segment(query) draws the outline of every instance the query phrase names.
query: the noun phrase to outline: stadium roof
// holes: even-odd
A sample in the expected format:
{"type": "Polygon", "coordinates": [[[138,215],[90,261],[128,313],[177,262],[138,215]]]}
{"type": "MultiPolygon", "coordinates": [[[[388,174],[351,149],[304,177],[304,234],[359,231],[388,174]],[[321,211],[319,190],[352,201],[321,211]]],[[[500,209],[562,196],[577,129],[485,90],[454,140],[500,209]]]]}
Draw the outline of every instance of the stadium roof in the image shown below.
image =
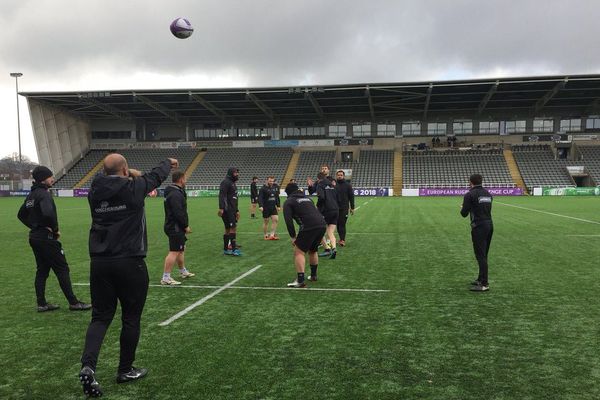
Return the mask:
{"type": "Polygon", "coordinates": [[[557,110],[583,115],[600,112],[600,75],[576,75],[423,82],[355,84],[249,88],[129,90],[51,92],[22,92],[21,95],[53,105],[90,119],[104,119],[143,120],[149,123],[223,122],[250,121],[348,120],[422,119],[449,113],[471,115],[527,113],[533,115],[541,115],[557,110]]]}

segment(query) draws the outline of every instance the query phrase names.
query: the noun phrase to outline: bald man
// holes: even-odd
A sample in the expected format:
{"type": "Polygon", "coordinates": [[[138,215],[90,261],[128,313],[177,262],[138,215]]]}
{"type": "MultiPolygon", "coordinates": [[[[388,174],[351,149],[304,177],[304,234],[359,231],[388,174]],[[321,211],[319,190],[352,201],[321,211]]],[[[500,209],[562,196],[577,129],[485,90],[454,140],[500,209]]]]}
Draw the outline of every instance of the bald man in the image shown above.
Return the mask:
{"type": "Polygon", "coordinates": [[[88,327],[82,359],[82,367],[79,376],[85,394],[92,397],[102,396],[102,391],[95,377],[96,364],[104,337],[116,311],[118,301],[121,305],[122,325],[120,339],[120,360],[116,379],[118,384],[142,378],[148,373],[146,369],[132,367],[140,334],[140,323],[148,288],[149,281],[147,269],[144,259],[147,251],[147,240],[144,204],[147,194],[157,188],[168,176],[172,168],[177,168],[178,162],[174,159],[166,159],[151,171],[143,175],[137,171],[129,169],[126,159],[121,154],[109,154],[104,161],[104,170],[94,177],[88,197],[92,218],[89,241],[89,249],[91,261],[90,274],[90,288],[92,299],[92,319],[88,327]]]}

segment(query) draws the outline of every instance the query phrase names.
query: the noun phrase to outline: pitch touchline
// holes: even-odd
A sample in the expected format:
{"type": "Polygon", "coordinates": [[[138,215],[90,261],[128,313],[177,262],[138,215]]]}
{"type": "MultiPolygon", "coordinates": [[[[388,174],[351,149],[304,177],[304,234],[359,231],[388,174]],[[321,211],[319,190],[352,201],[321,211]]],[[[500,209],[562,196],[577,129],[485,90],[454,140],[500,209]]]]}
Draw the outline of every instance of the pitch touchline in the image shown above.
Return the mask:
{"type": "Polygon", "coordinates": [[[600,222],[596,221],[588,220],[580,218],[564,215],[535,209],[514,205],[496,201],[493,203],[506,206],[532,211],[549,215],[575,220],[588,223],[600,225],[600,222]]]}
{"type": "Polygon", "coordinates": [[[262,267],[262,265],[258,265],[228,283],[220,287],[211,293],[197,301],[171,317],[164,321],[158,324],[161,326],[166,326],[170,324],[174,321],[178,319],[210,299],[218,294],[234,285],[237,282],[242,279],[251,274],[262,267]]]}

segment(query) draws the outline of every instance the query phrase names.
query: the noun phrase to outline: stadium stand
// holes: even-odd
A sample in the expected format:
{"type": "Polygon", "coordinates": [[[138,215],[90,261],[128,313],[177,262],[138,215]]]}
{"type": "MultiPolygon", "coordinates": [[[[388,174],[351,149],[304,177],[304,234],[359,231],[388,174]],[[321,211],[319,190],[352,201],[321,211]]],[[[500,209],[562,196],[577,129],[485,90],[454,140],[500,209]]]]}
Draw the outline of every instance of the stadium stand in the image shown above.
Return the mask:
{"type": "Polygon", "coordinates": [[[353,186],[362,188],[373,187],[391,187],[393,183],[394,150],[361,150],[359,154],[358,161],[348,162],[335,162],[332,167],[332,175],[336,170],[343,169],[352,169],[352,177],[351,181],[353,186]]]}
{"type": "Polygon", "coordinates": [[[250,185],[253,176],[259,177],[259,181],[263,182],[267,176],[271,175],[275,176],[276,182],[280,183],[284,175],[293,153],[292,148],[210,148],[207,152],[204,158],[188,179],[187,187],[200,186],[212,186],[219,185],[226,175],[228,168],[234,166],[240,169],[240,175],[239,186],[245,186],[250,185]]]}
{"type": "MultiPolygon", "coordinates": [[[[144,149],[136,149],[120,150],[119,153],[123,155],[128,161],[129,167],[145,172],[149,171],[157,165],[161,161],[167,158],[176,158],[179,162],[179,169],[184,172],[191,163],[198,152],[198,150],[189,148],[178,148],[176,149],[154,149],[150,150],[144,149]]],[[[160,186],[163,187],[171,183],[170,178],[160,186]]],[[[88,187],[91,182],[89,182],[83,187],[88,187]]]]}
{"type": "Polygon", "coordinates": [[[581,156],[581,163],[586,167],[587,171],[590,175],[596,184],[596,185],[600,185],[600,146],[578,146],[581,156]]]}
{"type": "Polygon", "coordinates": [[[442,187],[446,188],[457,187],[466,187],[468,183],[468,177],[474,173],[479,173],[484,176],[486,187],[515,187],[501,149],[481,150],[411,150],[403,152],[403,187],[409,189],[431,187],[442,187]]]}
{"type": "Polygon", "coordinates": [[[54,185],[55,188],[60,189],[68,189],[72,188],[95,166],[101,161],[108,152],[105,150],[91,150],[76,163],[60,178],[57,181],[54,185]]]}
{"type": "Polygon", "coordinates": [[[305,184],[307,176],[315,179],[321,165],[326,163],[331,168],[335,161],[335,151],[303,151],[300,155],[297,167],[293,176],[298,182],[301,185],[305,184]]]}
{"type": "Polygon", "coordinates": [[[525,144],[523,145],[513,145],[512,150],[516,161],[524,181],[529,190],[535,187],[540,187],[544,186],[553,187],[571,187],[575,185],[566,168],[567,160],[557,160],[550,146],[545,144],[525,144]]]}

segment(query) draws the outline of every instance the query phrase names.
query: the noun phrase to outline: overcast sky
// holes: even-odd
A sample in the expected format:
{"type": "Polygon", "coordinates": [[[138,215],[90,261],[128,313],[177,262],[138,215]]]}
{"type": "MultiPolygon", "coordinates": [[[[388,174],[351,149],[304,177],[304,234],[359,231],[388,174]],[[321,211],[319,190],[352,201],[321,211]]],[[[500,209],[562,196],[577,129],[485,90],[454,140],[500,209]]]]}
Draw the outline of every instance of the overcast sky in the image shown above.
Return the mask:
{"type": "MultiPolygon", "coordinates": [[[[20,91],[170,88],[194,88],[346,83],[395,82],[532,75],[600,73],[600,21],[599,0],[398,0],[394,1],[372,0],[210,0],[0,0],[0,131],[3,136],[0,157],[18,150],[14,78],[9,77],[9,72],[23,72],[19,81],[20,91]],[[178,16],[188,17],[195,29],[193,36],[185,40],[176,39],[169,32],[169,23],[178,16]]],[[[20,98],[23,154],[37,160],[26,100],[20,98]]]]}

